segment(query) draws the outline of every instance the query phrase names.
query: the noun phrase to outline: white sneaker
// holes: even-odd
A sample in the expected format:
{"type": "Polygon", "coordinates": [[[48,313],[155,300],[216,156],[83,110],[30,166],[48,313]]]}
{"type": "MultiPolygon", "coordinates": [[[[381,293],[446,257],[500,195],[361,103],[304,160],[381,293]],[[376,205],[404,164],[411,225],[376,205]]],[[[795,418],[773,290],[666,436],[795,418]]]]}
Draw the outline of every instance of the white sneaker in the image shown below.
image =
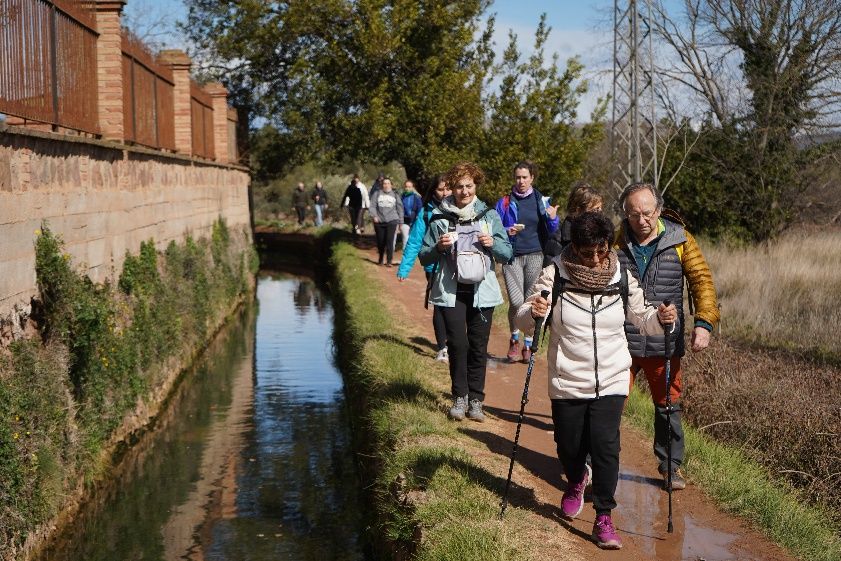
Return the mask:
{"type": "Polygon", "coordinates": [[[448,356],[448,351],[446,347],[437,352],[437,354],[435,358],[436,361],[444,362],[448,362],[449,361],[448,356]]]}

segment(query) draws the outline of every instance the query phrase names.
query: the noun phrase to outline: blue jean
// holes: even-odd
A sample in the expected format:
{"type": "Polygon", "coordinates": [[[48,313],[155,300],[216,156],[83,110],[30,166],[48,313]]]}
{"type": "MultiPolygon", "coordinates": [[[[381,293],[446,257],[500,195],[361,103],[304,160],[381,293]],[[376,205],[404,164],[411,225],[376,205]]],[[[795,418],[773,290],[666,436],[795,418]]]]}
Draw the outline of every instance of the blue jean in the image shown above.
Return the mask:
{"type": "Polygon", "coordinates": [[[323,206],[319,204],[315,204],[314,207],[316,216],[315,221],[315,226],[321,226],[323,223],[323,206]]]}

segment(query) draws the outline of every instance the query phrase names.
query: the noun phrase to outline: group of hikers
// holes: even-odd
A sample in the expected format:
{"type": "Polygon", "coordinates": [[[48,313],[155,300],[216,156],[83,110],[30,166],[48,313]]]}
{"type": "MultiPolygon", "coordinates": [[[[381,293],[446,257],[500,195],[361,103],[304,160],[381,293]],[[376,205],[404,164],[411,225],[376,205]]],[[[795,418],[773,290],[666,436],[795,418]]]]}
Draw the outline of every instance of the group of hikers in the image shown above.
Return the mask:
{"type": "Polygon", "coordinates": [[[561,221],[557,207],[535,187],[535,166],[525,160],[514,165],[512,189],[490,208],[476,196],[486,178],[480,167],[466,161],[456,165],[432,183],[411,223],[405,221],[403,200],[394,194],[389,178],[380,178],[380,186],[367,201],[364,186],[353,193],[353,181],[345,195],[354,231],[362,231],[354,215],[367,205],[374,221],[380,262],[393,262],[389,242],[397,225],[411,226],[397,271],[398,280],[406,279],[416,259],[423,265],[427,280],[427,304],[434,305],[433,320],[438,360],[449,362],[453,403],[448,412],[449,419],[484,421],[485,377],[494,308],[504,302],[494,265],[500,263],[509,304],[508,321],[511,333],[506,357],[509,362],[529,362],[536,319],[544,320],[548,329],[548,386],[557,452],[567,483],[560,506],[563,516],[572,520],[584,509],[584,489],[590,484],[596,517],[591,537],[601,549],[621,549],[621,540],[611,519],[619,473],[620,421],[625,402],[638,371],[644,371],[655,406],[653,449],[668,492],[686,488],[680,468],[684,458],[684,438],[681,421],[682,357],[684,353],[684,283],[695,309],[690,347],[696,352],[706,348],[720,316],[711,273],[696,241],[678,219],[665,218],[663,198],[651,183],[635,183],[626,187],[617,201],[622,219],[618,229],[602,210],[603,197],[586,182],[574,184],[566,205],[566,215],[561,221]]]}
{"type": "Polygon", "coordinates": [[[298,225],[303,226],[311,202],[314,209],[315,215],[314,225],[319,228],[323,223],[325,214],[328,207],[328,195],[327,191],[323,186],[322,182],[317,181],[314,186],[311,192],[307,193],[303,182],[299,182],[293,192],[292,199],[292,207],[296,213],[298,225]]]}

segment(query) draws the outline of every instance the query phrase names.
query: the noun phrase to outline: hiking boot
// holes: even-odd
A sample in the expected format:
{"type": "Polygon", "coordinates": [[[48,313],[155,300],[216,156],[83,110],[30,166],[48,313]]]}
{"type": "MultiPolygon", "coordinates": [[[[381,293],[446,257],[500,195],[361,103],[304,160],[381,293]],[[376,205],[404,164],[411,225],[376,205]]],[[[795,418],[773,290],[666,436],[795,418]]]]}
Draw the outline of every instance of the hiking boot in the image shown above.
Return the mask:
{"type": "Polygon", "coordinates": [[[449,418],[453,420],[460,421],[464,420],[465,416],[465,410],[467,407],[467,396],[459,396],[454,399],[454,404],[449,410],[448,414],[449,418]]]}
{"type": "Polygon", "coordinates": [[[589,465],[585,464],[584,470],[580,480],[574,483],[568,479],[567,488],[563,495],[561,502],[561,507],[562,515],[569,519],[573,519],[581,513],[584,503],[584,491],[592,477],[592,471],[589,465]]]}
{"type": "MultiPolygon", "coordinates": [[[[680,469],[676,467],[672,472],[671,478],[672,486],[672,491],[678,490],[682,490],[686,488],[686,481],[680,469]]],[[[663,477],[663,489],[668,491],[668,481],[667,474],[665,470],[661,470],[660,472],[663,477]]]]}
{"type": "Polygon", "coordinates": [[[509,349],[507,353],[507,358],[510,363],[518,362],[520,358],[521,353],[520,348],[519,341],[515,339],[511,339],[509,349]]]}
{"type": "Polygon", "coordinates": [[[469,407],[467,413],[467,418],[477,422],[485,422],[485,416],[482,410],[483,402],[477,399],[473,399],[469,401],[469,407]]]}
{"type": "Polygon", "coordinates": [[[448,351],[447,347],[444,347],[437,352],[435,359],[437,361],[448,363],[449,362],[448,355],[448,351]]]}
{"type": "Polygon", "coordinates": [[[613,525],[610,514],[597,515],[592,532],[592,536],[597,546],[603,549],[617,550],[622,548],[621,540],[613,525]]]}
{"type": "Polygon", "coordinates": [[[529,345],[524,345],[522,351],[522,359],[524,363],[529,363],[532,353],[529,345]]]}

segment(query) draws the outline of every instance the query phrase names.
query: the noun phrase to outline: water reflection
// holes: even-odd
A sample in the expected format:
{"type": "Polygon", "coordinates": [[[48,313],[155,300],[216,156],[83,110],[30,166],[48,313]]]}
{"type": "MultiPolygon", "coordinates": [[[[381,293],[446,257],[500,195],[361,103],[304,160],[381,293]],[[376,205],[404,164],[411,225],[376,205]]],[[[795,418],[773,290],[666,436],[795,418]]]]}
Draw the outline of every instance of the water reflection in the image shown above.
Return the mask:
{"type": "Polygon", "coordinates": [[[260,276],[257,292],[259,312],[245,311],[214,345],[193,375],[180,386],[152,433],[147,434],[124,458],[116,485],[100,493],[74,526],[42,559],[87,561],[123,559],[255,560],[282,559],[349,561],[363,559],[357,531],[360,526],[358,486],[353,466],[341,376],[333,365],[331,340],[333,317],[328,298],[308,279],[277,276],[260,276]]]}

